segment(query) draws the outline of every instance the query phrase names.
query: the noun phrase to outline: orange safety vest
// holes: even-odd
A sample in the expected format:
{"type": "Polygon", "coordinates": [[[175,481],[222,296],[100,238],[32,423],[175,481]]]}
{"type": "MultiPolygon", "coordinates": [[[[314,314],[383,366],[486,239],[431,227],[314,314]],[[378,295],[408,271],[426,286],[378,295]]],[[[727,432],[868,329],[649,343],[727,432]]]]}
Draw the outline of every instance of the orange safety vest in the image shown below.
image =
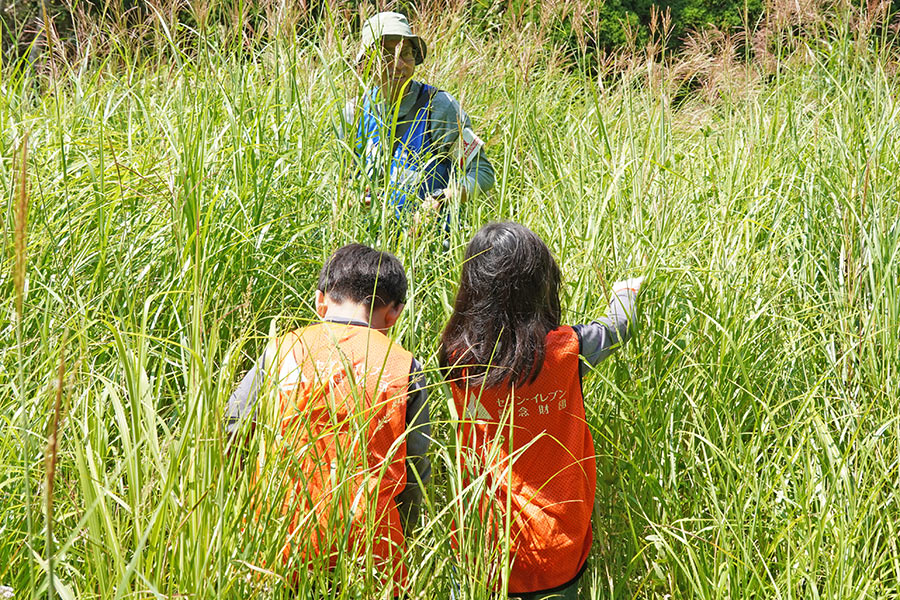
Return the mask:
{"type": "Polygon", "coordinates": [[[278,340],[277,382],[278,386],[277,411],[280,457],[285,463],[287,487],[281,511],[290,518],[289,537],[283,552],[286,561],[292,557],[303,560],[327,553],[333,568],[339,555],[355,544],[359,552],[371,552],[377,572],[403,584],[407,575],[402,559],[405,545],[400,518],[395,498],[406,486],[406,406],[412,355],[379,331],[364,326],[327,322],[295,330],[278,340]]]}
{"type": "Polygon", "coordinates": [[[592,542],[591,519],[596,487],[596,464],[593,440],[586,422],[579,370],[579,341],[572,327],[558,327],[545,337],[546,355],[541,371],[534,382],[515,387],[503,385],[492,388],[467,387],[465,381],[451,383],[453,399],[461,424],[463,445],[473,454],[478,469],[486,469],[489,493],[482,508],[495,531],[504,531],[509,520],[510,572],[508,590],[510,594],[548,590],[567,583],[578,575],[588,556],[592,542]],[[511,512],[505,515],[508,502],[511,512]]]}

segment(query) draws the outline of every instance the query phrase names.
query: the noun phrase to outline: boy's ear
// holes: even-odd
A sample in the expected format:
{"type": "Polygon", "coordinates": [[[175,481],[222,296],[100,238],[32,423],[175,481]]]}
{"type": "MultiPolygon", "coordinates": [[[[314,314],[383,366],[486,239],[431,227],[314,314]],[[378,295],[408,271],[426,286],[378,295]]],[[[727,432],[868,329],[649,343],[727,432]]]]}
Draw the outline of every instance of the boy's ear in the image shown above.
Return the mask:
{"type": "Polygon", "coordinates": [[[384,315],[385,328],[390,328],[397,322],[405,306],[405,303],[394,303],[386,308],[384,315]]]}
{"type": "Polygon", "coordinates": [[[315,292],[315,309],[317,314],[320,318],[324,318],[328,308],[325,293],[317,289],[315,292]]]}

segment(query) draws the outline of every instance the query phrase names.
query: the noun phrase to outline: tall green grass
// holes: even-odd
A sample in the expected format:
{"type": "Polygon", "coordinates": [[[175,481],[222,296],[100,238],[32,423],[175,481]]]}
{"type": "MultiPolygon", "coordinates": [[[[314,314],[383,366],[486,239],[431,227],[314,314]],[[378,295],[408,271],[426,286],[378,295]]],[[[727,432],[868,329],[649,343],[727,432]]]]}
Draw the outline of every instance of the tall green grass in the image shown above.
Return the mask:
{"type": "MultiPolygon", "coordinates": [[[[584,380],[585,395],[598,453],[599,482],[594,547],[581,597],[818,598],[897,597],[900,578],[898,349],[900,241],[897,56],[850,17],[785,50],[771,73],[749,64],[687,94],[664,65],[636,59],[601,78],[569,72],[523,32],[479,38],[464,29],[460,14],[434,14],[421,20],[432,52],[419,76],[452,92],[473,117],[497,171],[497,189],[464,207],[446,253],[433,235],[385,237],[379,212],[356,203],[360,191],[343,170],[346,147],[336,134],[340,109],[360,88],[345,59],[353,49],[342,23],[327,24],[310,42],[284,37],[237,50],[210,33],[190,48],[160,23],[158,53],[133,52],[125,41],[52,70],[4,64],[0,84],[0,179],[6,189],[0,279],[0,424],[0,581],[22,598],[53,593],[63,598],[192,597],[278,597],[291,593],[279,555],[285,526],[276,509],[256,515],[251,470],[227,452],[222,409],[235,383],[273,334],[310,321],[317,268],[332,249],[353,240],[396,250],[411,278],[409,301],[397,338],[425,362],[432,387],[434,473],[419,531],[409,544],[411,598],[487,598],[497,552],[471,508],[483,482],[465,480],[446,391],[436,372],[437,339],[449,313],[464,244],[481,223],[498,219],[520,220],[546,239],[563,268],[565,321],[582,322],[601,316],[611,280],[647,274],[633,341],[584,380]],[[52,514],[47,508],[47,456],[56,399],[61,401],[52,514]],[[17,202],[28,201],[27,237],[17,237],[17,202]],[[449,533],[454,522],[470,531],[455,551],[449,533]],[[26,269],[20,285],[13,275],[19,263],[26,269]]],[[[349,558],[331,575],[323,562],[300,585],[300,597],[389,597],[391,592],[349,558]]]]}

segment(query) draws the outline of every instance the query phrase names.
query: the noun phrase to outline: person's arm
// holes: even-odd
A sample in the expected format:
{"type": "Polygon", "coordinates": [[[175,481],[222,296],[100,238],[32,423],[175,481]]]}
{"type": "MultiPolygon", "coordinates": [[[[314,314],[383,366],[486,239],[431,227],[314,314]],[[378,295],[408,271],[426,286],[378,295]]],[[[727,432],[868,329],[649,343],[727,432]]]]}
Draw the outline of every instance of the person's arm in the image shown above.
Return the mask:
{"type": "Polygon", "coordinates": [[[225,415],[225,430],[230,435],[239,430],[247,419],[252,418],[257,400],[266,375],[265,360],[265,351],[246,374],[229,398],[225,415]]]}
{"type": "Polygon", "coordinates": [[[406,462],[407,482],[403,491],[395,497],[400,512],[404,530],[408,532],[418,523],[419,510],[423,499],[423,491],[419,483],[419,479],[423,484],[430,480],[431,467],[427,452],[431,437],[430,417],[425,380],[421,364],[414,358],[410,370],[410,381],[407,399],[406,418],[407,429],[406,448],[407,457],[406,462]]]}
{"type": "MultiPolygon", "coordinates": [[[[433,96],[431,108],[431,135],[438,149],[448,154],[456,162],[460,134],[468,129],[469,134],[464,134],[464,139],[474,136],[471,120],[455,99],[448,92],[440,91],[433,96]]],[[[464,166],[465,176],[458,191],[460,201],[463,202],[479,193],[483,193],[491,189],[495,183],[494,169],[487,157],[482,144],[476,143],[477,148],[466,161],[464,166]]]]}
{"type": "Polygon", "coordinates": [[[579,372],[583,375],[593,367],[605,359],[616,349],[626,342],[630,335],[629,323],[634,320],[636,298],[644,277],[617,282],[613,285],[612,294],[605,316],[588,324],[574,326],[579,342],[582,359],[579,372]]]}
{"type": "Polygon", "coordinates": [[[225,412],[225,431],[228,438],[225,451],[230,455],[236,447],[240,453],[246,448],[255,426],[256,413],[260,394],[264,388],[272,360],[278,355],[274,340],[266,348],[253,366],[244,376],[229,398],[225,412]],[[245,435],[237,436],[238,432],[244,431],[245,435]]]}
{"type": "Polygon", "coordinates": [[[350,99],[345,104],[336,125],[336,137],[345,147],[341,153],[343,173],[351,180],[357,180],[362,174],[362,162],[363,150],[359,127],[361,117],[359,113],[359,102],[355,99],[350,99]]]}

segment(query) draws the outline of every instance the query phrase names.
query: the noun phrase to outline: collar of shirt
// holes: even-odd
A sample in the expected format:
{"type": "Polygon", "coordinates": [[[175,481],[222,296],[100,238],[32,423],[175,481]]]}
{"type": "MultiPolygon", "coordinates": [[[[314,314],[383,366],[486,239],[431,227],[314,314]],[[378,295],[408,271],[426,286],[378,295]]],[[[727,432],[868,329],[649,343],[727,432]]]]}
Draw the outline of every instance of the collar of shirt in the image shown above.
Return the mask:
{"type": "Polygon", "coordinates": [[[366,327],[370,327],[369,323],[359,320],[341,317],[332,317],[323,319],[323,322],[328,322],[338,324],[357,326],[366,327]]]}

